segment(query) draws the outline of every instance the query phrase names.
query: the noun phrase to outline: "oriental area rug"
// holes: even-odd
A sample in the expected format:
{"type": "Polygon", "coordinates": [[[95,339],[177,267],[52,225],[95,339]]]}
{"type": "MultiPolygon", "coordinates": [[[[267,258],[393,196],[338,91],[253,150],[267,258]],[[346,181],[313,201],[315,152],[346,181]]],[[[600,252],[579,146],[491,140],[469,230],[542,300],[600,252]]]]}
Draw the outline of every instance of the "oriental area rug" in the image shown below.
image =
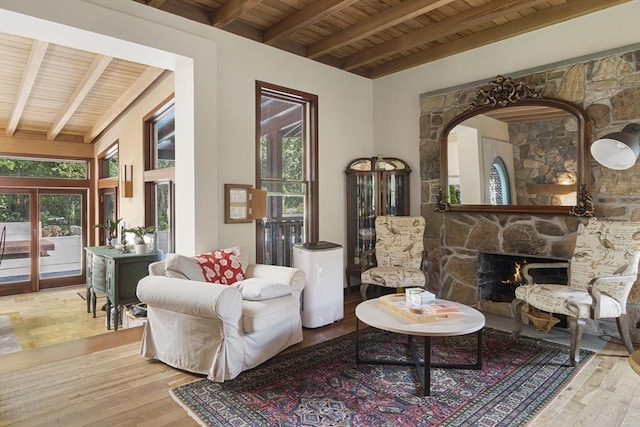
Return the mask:
{"type": "MultiPolygon", "coordinates": [[[[217,383],[204,379],[170,390],[173,397],[200,425],[211,426],[502,426],[520,426],[531,420],[568,382],[594,354],[581,350],[581,363],[576,367],[570,366],[567,346],[526,337],[513,340],[510,333],[484,328],[483,370],[470,370],[433,368],[431,376],[431,396],[421,396],[420,380],[414,367],[406,366],[355,364],[355,333],[287,354],[281,354],[260,366],[243,373],[233,380],[217,383]]],[[[365,358],[411,360],[406,337],[367,327],[361,333],[361,356],[365,358]]],[[[475,361],[476,334],[466,336],[432,338],[432,362],[466,363],[475,361]]]]}

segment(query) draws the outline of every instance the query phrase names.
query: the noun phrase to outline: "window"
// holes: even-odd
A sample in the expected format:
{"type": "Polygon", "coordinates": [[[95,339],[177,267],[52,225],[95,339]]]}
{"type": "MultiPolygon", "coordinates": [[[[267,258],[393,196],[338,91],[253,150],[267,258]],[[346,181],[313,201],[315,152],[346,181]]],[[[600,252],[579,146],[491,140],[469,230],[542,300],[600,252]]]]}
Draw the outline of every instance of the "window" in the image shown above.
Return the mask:
{"type": "Polygon", "coordinates": [[[510,186],[506,166],[502,158],[496,157],[491,167],[489,187],[490,199],[490,203],[493,205],[506,205],[511,204],[510,191],[510,186]]]}
{"type": "Polygon", "coordinates": [[[88,165],[87,161],[75,160],[67,160],[45,159],[0,156],[0,177],[23,178],[43,178],[66,179],[74,180],[75,179],[84,180],[88,179],[88,165]]]}
{"type": "Polygon", "coordinates": [[[145,225],[154,225],[156,229],[156,240],[158,249],[164,253],[175,252],[175,143],[175,106],[173,96],[170,99],[166,100],[145,118],[145,138],[147,146],[145,161],[145,225]]]}
{"type": "Polygon", "coordinates": [[[11,253],[5,253],[0,271],[0,295],[37,291],[46,288],[83,283],[83,258],[82,248],[87,245],[87,195],[89,191],[89,181],[90,163],[88,159],[65,159],[5,156],[0,156],[0,230],[6,229],[6,242],[13,246],[11,253]]]}
{"type": "Polygon", "coordinates": [[[119,174],[118,141],[109,147],[105,152],[98,156],[98,175],[100,179],[107,178],[117,178],[119,174]]]}
{"type": "Polygon", "coordinates": [[[259,221],[257,229],[257,257],[259,263],[291,266],[293,244],[318,240],[318,219],[317,206],[318,202],[317,127],[317,96],[257,81],[256,88],[256,161],[257,167],[256,188],[267,190],[267,217],[265,221],[259,221]]]}

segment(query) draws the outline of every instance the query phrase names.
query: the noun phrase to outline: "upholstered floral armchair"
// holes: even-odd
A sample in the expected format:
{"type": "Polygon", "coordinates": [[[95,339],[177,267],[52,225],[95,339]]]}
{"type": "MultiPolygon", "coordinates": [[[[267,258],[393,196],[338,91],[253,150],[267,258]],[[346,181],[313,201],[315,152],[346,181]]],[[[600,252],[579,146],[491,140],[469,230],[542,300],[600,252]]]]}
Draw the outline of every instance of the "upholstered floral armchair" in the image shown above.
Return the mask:
{"type": "MultiPolygon", "coordinates": [[[[581,338],[586,319],[594,319],[615,318],[620,335],[627,350],[631,353],[633,348],[626,320],[626,305],[628,296],[637,278],[640,255],[640,222],[605,221],[591,219],[588,223],[579,225],[575,248],[569,264],[568,285],[546,284],[529,284],[516,288],[516,298],[512,303],[512,311],[517,323],[513,333],[514,337],[519,335],[523,326],[523,314],[528,305],[545,312],[566,315],[571,333],[570,359],[573,365],[578,363],[581,338]]],[[[537,264],[528,264],[526,271],[537,268],[537,264]]],[[[541,267],[556,267],[558,264],[545,264],[541,267]]]]}
{"type": "Polygon", "coordinates": [[[375,222],[376,240],[374,252],[375,262],[369,262],[370,254],[363,254],[361,280],[362,284],[360,290],[362,299],[366,301],[368,285],[374,285],[393,288],[406,287],[424,287],[426,283],[425,273],[421,270],[424,252],[424,243],[425,219],[421,216],[378,216],[375,222]]]}

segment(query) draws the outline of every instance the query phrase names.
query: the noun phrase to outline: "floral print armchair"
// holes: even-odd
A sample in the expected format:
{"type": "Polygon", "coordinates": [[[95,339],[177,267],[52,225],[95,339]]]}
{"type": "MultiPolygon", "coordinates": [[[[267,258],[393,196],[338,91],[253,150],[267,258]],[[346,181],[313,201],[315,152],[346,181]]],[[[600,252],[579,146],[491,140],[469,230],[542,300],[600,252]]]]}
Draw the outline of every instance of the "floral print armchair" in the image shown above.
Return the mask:
{"type": "Polygon", "coordinates": [[[376,266],[367,269],[367,262],[363,263],[364,270],[361,274],[361,286],[360,290],[363,301],[367,299],[367,289],[369,285],[397,288],[402,287],[424,287],[426,283],[425,273],[421,270],[424,252],[424,243],[425,219],[421,216],[378,216],[375,222],[376,239],[374,256],[375,255],[376,266]]]}
{"type": "MultiPolygon", "coordinates": [[[[520,334],[523,324],[523,311],[528,305],[546,312],[566,315],[571,333],[570,359],[574,366],[578,361],[581,338],[586,319],[615,318],[620,335],[630,354],[633,350],[626,318],[626,305],[628,296],[637,278],[640,255],[640,222],[604,221],[590,219],[587,224],[579,224],[575,248],[569,264],[568,285],[544,284],[530,284],[516,288],[516,298],[512,303],[512,310],[517,323],[513,333],[514,337],[520,334]]],[[[536,269],[536,264],[529,264],[527,270],[536,269]]]]}

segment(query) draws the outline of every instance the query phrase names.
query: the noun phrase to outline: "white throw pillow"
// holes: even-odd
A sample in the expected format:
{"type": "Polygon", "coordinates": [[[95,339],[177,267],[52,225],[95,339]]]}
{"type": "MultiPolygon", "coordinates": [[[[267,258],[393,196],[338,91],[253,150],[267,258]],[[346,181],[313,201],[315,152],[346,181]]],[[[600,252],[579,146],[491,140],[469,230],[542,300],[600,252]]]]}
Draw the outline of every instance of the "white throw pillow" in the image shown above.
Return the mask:
{"type": "Polygon", "coordinates": [[[178,254],[168,254],[165,260],[165,275],[169,277],[186,279],[203,282],[206,281],[201,268],[193,257],[189,257],[178,254]]]}
{"type": "Polygon", "coordinates": [[[292,290],[290,286],[281,283],[273,282],[272,280],[257,278],[249,278],[235,283],[231,286],[236,288],[242,293],[242,298],[246,300],[257,301],[266,300],[292,294],[292,290]]]}

